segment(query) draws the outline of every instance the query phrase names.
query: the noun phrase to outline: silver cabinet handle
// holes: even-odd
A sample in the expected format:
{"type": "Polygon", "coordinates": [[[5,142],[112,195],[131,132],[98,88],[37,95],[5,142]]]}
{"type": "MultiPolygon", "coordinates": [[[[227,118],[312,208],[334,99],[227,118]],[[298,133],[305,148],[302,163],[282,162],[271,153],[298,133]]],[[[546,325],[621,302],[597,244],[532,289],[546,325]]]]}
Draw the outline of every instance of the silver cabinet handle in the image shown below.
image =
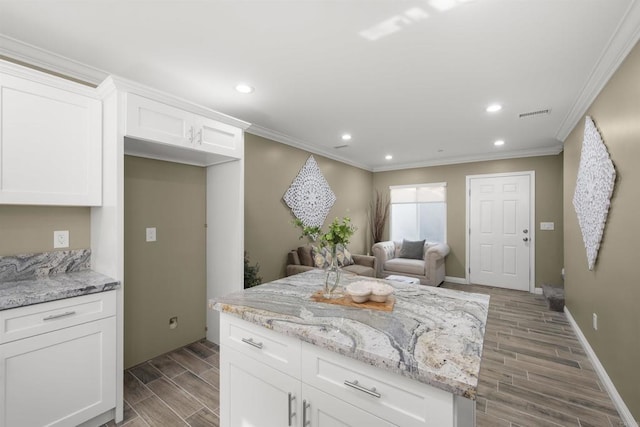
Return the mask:
{"type": "Polygon", "coordinates": [[[310,420],[307,420],[307,409],[310,408],[310,403],[306,403],[308,402],[305,400],[303,400],[303,414],[302,427],[306,427],[310,422],[310,420]]]}
{"type": "Polygon", "coordinates": [[[203,131],[201,128],[197,133],[198,138],[198,142],[201,146],[202,145],[203,139],[203,131]]]}
{"type": "Polygon", "coordinates": [[[245,343],[255,347],[259,349],[262,349],[263,347],[263,343],[261,342],[257,342],[253,341],[253,338],[242,338],[241,341],[245,343]]]}
{"type": "Polygon", "coordinates": [[[189,141],[190,143],[194,143],[194,129],[192,125],[189,130],[189,141]]]}
{"type": "Polygon", "coordinates": [[[296,414],[296,413],[292,411],[292,402],[295,401],[295,396],[292,395],[292,393],[288,393],[288,426],[292,426],[292,419],[296,414]]]}
{"type": "Polygon", "coordinates": [[[43,318],[43,321],[45,321],[57,319],[70,316],[76,314],[76,311],[70,311],[66,312],[48,316],[43,318]]]}
{"type": "Polygon", "coordinates": [[[351,382],[345,379],[344,384],[357,390],[361,391],[370,395],[374,397],[379,398],[381,397],[381,394],[376,392],[376,388],[374,387],[370,389],[368,389],[360,385],[359,385],[357,379],[352,382],[351,382]]]}

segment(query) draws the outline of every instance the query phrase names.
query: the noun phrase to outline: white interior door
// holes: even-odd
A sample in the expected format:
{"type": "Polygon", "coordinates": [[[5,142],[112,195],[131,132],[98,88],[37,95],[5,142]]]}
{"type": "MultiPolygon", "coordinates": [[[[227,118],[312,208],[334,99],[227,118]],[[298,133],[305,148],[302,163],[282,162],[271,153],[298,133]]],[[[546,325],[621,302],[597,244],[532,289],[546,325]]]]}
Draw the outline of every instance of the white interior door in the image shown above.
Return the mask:
{"type": "Polygon", "coordinates": [[[469,279],[471,283],[528,291],[530,290],[532,245],[533,231],[530,226],[532,217],[531,208],[531,172],[506,175],[479,177],[469,177],[469,222],[469,279]]]}

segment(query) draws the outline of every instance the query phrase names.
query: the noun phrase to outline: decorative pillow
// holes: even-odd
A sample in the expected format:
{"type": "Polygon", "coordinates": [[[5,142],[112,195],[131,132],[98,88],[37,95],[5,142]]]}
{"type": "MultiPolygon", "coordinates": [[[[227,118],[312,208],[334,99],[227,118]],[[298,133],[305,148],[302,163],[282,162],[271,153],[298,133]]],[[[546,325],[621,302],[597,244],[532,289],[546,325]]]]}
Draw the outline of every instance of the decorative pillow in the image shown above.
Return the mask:
{"type": "Polygon", "coordinates": [[[341,246],[338,246],[336,254],[339,266],[342,267],[354,264],[354,261],[352,256],[348,250],[340,245],[341,246]]]}
{"type": "Polygon", "coordinates": [[[424,248],[425,240],[417,241],[408,241],[403,239],[403,241],[398,258],[419,259],[423,259],[424,255],[424,248]]]}
{"type": "Polygon", "coordinates": [[[330,266],[332,258],[331,251],[326,247],[317,247],[313,246],[311,250],[311,254],[313,261],[314,267],[324,269],[330,266]]]}

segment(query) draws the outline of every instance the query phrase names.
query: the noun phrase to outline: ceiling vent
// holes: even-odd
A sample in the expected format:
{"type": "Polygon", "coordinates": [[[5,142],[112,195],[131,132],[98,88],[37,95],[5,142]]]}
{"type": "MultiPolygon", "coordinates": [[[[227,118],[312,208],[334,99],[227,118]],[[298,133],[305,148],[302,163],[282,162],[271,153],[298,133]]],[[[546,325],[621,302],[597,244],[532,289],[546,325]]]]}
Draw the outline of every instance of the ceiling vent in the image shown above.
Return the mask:
{"type": "Polygon", "coordinates": [[[335,149],[341,149],[346,148],[350,145],[346,144],[342,144],[344,145],[339,145],[332,147],[335,149]]]}
{"type": "Polygon", "coordinates": [[[522,113],[519,114],[519,118],[524,118],[542,115],[546,115],[550,114],[551,110],[552,109],[542,109],[544,110],[540,110],[522,113]]]}

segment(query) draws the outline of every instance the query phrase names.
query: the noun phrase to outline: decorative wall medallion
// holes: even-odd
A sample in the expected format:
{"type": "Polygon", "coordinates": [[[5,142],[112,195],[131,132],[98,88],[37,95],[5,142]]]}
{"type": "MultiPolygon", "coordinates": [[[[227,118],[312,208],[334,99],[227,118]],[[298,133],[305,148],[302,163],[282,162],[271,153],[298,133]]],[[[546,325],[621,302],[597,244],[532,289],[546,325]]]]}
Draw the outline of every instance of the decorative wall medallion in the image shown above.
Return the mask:
{"type": "Polygon", "coordinates": [[[614,167],[600,134],[591,118],[587,115],[585,123],[584,139],[582,147],[575,192],[573,202],[586,250],[589,270],[593,269],[603,234],[610,204],[610,199],[613,193],[616,174],[614,167]]]}
{"type": "Polygon", "coordinates": [[[286,203],[291,209],[296,218],[300,219],[305,226],[315,226],[322,227],[327,215],[337,199],[320,170],[313,156],[310,156],[285,194],[283,198],[286,203]]]}

